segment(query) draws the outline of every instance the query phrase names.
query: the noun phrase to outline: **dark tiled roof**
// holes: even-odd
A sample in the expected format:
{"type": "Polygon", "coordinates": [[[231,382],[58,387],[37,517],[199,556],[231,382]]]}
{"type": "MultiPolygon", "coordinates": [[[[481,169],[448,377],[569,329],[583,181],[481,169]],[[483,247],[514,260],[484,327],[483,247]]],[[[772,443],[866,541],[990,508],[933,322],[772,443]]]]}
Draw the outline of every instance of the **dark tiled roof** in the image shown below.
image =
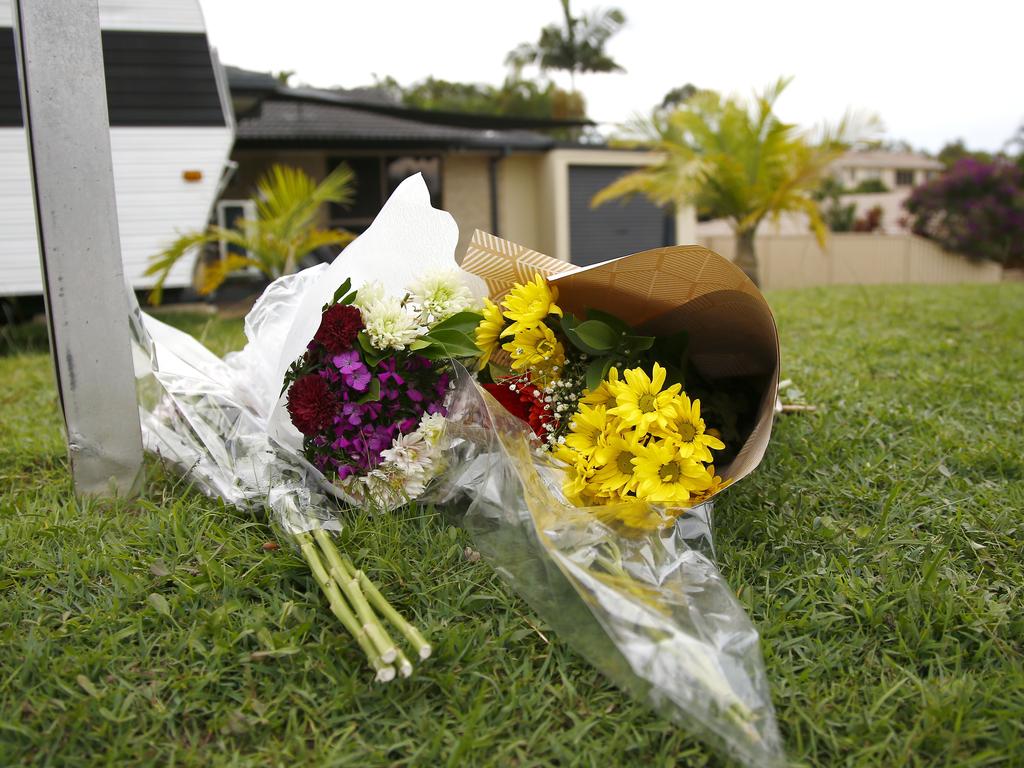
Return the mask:
{"type": "Polygon", "coordinates": [[[526,149],[543,150],[554,146],[554,140],[542,134],[525,130],[503,130],[445,125],[414,119],[396,111],[384,112],[367,105],[298,99],[277,94],[263,101],[256,113],[238,118],[236,142],[240,146],[329,144],[351,146],[399,145],[428,147],[498,149],[526,149]]]}
{"type": "Polygon", "coordinates": [[[269,73],[254,71],[227,65],[224,68],[228,79],[229,87],[232,91],[275,91],[281,84],[276,78],[269,73]]]}

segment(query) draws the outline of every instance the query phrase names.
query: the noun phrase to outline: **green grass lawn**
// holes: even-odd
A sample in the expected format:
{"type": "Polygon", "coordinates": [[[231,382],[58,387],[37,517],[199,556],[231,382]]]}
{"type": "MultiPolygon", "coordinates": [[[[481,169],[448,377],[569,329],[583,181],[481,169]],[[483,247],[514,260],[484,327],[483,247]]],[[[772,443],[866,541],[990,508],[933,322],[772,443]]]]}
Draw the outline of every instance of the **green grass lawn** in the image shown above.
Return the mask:
{"type": "MultiPolygon", "coordinates": [[[[437,654],[408,680],[374,686],[356,647],[330,615],[302,559],[290,550],[263,551],[270,532],[264,521],[191,492],[179,478],[150,463],[147,490],[138,501],[73,503],[44,332],[31,326],[0,332],[0,764],[306,765],[726,765],[684,732],[627,699],[582,661],[502,584],[487,564],[466,559],[467,537],[432,510],[350,519],[341,544],[434,639],[437,654]]],[[[1024,285],[807,290],[770,295],[782,335],[783,371],[819,409],[781,419],[761,469],[723,496],[715,511],[720,565],[759,628],[783,738],[795,763],[827,766],[1024,765],[1024,285]]],[[[182,315],[171,319],[222,352],[240,343],[240,323],[182,315]]]]}

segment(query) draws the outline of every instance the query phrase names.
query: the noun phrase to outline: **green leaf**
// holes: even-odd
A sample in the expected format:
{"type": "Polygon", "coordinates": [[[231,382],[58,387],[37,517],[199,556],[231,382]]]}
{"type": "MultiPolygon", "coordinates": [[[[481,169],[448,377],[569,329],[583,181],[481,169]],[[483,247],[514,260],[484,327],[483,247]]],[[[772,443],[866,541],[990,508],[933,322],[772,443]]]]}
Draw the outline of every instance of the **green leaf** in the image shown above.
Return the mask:
{"type": "Polygon", "coordinates": [[[382,351],[375,349],[365,331],[360,331],[357,337],[359,344],[363,351],[363,358],[368,367],[373,368],[389,355],[389,351],[382,351]]]}
{"type": "Polygon", "coordinates": [[[436,351],[432,349],[425,349],[420,352],[425,356],[430,357],[432,353],[442,357],[476,357],[480,355],[480,351],[475,342],[469,335],[461,331],[441,329],[433,331],[422,338],[431,342],[436,351]]]}
{"type": "Polygon", "coordinates": [[[355,300],[357,296],[358,292],[356,291],[352,291],[339,301],[337,303],[344,306],[348,306],[352,304],[355,300]]]}
{"type": "Polygon", "coordinates": [[[560,324],[563,332],[572,345],[578,349],[590,355],[600,356],[606,354],[610,350],[595,348],[586,343],[579,335],[576,330],[580,324],[577,319],[570,313],[566,313],[561,319],[560,324]]]}
{"type": "Polygon", "coordinates": [[[421,338],[414,341],[408,347],[410,351],[417,351],[426,348],[430,346],[430,342],[421,338]]]}
{"type": "Polygon", "coordinates": [[[455,330],[467,333],[473,332],[484,318],[480,313],[469,311],[464,311],[455,314],[433,326],[430,330],[431,334],[443,330],[455,330]]]}
{"type": "Polygon", "coordinates": [[[487,367],[488,372],[492,382],[497,382],[501,379],[509,376],[511,372],[509,368],[495,364],[494,362],[489,361],[487,367]]]}
{"type": "Polygon", "coordinates": [[[380,391],[381,387],[379,378],[372,378],[367,392],[356,401],[361,404],[371,402],[376,402],[380,400],[380,391]]]}
{"type": "Polygon", "coordinates": [[[615,349],[621,338],[621,334],[616,332],[610,325],[598,320],[587,320],[576,326],[574,332],[583,343],[596,350],[609,351],[615,349]]]}
{"type": "Polygon", "coordinates": [[[171,612],[168,602],[164,596],[158,593],[149,593],[147,600],[152,607],[159,613],[170,618],[171,612]]]}
{"type": "Polygon", "coordinates": [[[344,282],[338,287],[333,296],[332,303],[339,303],[351,290],[351,278],[346,278],[344,282]]]}
{"type": "Polygon", "coordinates": [[[588,364],[585,375],[587,389],[592,391],[598,387],[607,375],[614,362],[613,357],[595,358],[588,364]]]}
{"type": "Polygon", "coordinates": [[[656,338],[652,336],[644,336],[626,335],[623,340],[625,347],[630,351],[635,353],[650,350],[655,344],[656,338]]]}
{"type": "Polygon", "coordinates": [[[631,334],[634,330],[629,324],[617,317],[609,313],[596,309],[590,308],[586,310],[588,319],[602,321],[609,326],[622,334],[631,334]]]}

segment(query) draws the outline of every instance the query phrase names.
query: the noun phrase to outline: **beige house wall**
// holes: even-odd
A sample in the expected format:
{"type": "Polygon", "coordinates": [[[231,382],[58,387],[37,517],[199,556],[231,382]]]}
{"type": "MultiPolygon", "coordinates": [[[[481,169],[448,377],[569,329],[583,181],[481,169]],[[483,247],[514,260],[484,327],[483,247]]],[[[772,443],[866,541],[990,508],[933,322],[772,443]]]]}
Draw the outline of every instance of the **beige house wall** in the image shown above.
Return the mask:
{"type": "Polygon", "coordinates": [[[509,154],[500,160],[498,166],[498,236],[541,252],[552,246],[542,222],[545,213],[542,201],[545,197],[542,187],[543,156],[537,153],[509,154]]]}
{"type": "MultiPolygon", "coordinates": [[[[763,289],[778,289],[844,284],[994,283],[1002,280],[1003,268],[992,262],[973,262],[961,256],[948,253],[926,239],[911,235],[831,234],[823,251],[811,235],[770,235],[757,237],[756,245],[763,289]]],[[[735,256],[735,238],[731,236],[704,237],[703,245],[730,259],[735,256]]]]}
{"type": "Polygon", "coordinates": [[[492,227],[490,168],[491,156],[476,154],[448,154],[443,157],[442,205],[455,219],[459,228],[459,241],[456,250],[456,257],[460,262],[475,229],[489,231],[492,227]]]}

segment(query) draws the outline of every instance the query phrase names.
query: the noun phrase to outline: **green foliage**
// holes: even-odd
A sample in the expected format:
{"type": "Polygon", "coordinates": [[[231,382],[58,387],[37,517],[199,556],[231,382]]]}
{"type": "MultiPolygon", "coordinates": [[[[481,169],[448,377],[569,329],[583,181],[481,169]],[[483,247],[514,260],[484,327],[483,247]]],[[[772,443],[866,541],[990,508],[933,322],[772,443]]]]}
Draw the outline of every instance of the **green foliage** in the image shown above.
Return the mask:
{"type": "MultiPolygon", "coordinates": [[[[52,371],[43,330],[19,333],[0,360],[0,481],[0,765],[359,766],[730,766],[681,728],[635,702],[602,677],[507,588],[486,561],[473,558],[470,539],[432,508],[414,507],[388,514],[348,511],[339,545],[435,643],[435,654],[408,680],[374,686],[357,646],[339,629],[299,553],[263,548],[272,534],[262,518],[203,497],[152,460],[143,497],[76,505],[72,498],[52,371]]],[[[714,505],[719,566],[758,628],[780,727],[793,765],[874,768],[878,766],[1015,766],[1024,752],[1024,624],[1020,615],[1024,586],[1024,408],[1019,394],[1024,358],[1014,354],[1024,322],[1023,286],[1008,283],[990,286],[855,286],[769,294],[782,339],[783,369],[819,410],[779,418],[763,466],[714,505]]],[[[240,322],[177,314],[171,320],[222,352],[245,343],[240,322]]]]}
{"type": "Polygon", "coordinates": [[[517,75],[511,75],[499,86],[476,83],[463,83],[428,77],[404,87],[392,77],[378,79],[375,86],[389,91],[404,104],[417,109],[512,117],[558,120],[577,120],[586,118],[585,101],[581,94],[566,92],[550,81],[540,82],[524,79],[517,75]]]}
{"type": "Polygon", "coordinates": [[[355,180],[352,171],[342,163],[319,184],[300,169],[281,165],[273,165],[257,183],[256,219],[236,222],[233,229],[214,226],[203,232],[193,232],[181,236],[168,248],[151,258],[145,274],[158,276],[149,300],[156,305],[161,301],[163,282],[181,258],[208,245],[223,241],[246,252],[248,256],[233,256],[212,264],[198,286],[200,293],[210,293],[223,283],[230,271],[253,266],[270,280],[294,272],[303,256],[321,247],[331,245],[344,246],[355,236],[341,230],[322,230],[314,225],[319,208],[326,203],[347,204],[351,202],[355,180]]]}
{"type": "Polygon", "coordinates": [[[552,70],[568,71],[572,79],[572,90],[575,91],[575,74],[586,72],[620,72],[625,70],[604,51],[609,39],[624,26],[626,19],[623,12],[616,8],[598,10],[575,17],[571,13],[569,0],[561,0],[564,26],[554,24],[543,27],[537,44],[523,43],[507,55],[505,62],[517,72],[527,65],[537,65],[543,73],[552,70]]]}
{"type": "Polygon", "coordinates": [[[688,82],[682,86],[676,87],[668,91],[663,98],[661,103],[658,108],[663,111],[670,111],[680,107],[701,90],[693,84],[688,82]]]}
{"type": "Polygon", "coordinates": [[[856,203],[843,203],[841,197],[846,191],[841,183],[834,176],[828,175],[822,181],[818,189],[814,194],[814,198],[818,201],[822,219],[830,232],[848,232],[853,230],[854,223],[856,216],[856,203]]]}
{"type": "Polygon", "coordinates": [[[888,187],[879,179],[876,178],[872,179],[863,179],[849,192],[868,194],[885,193],[890,191],[888,187]]]}
{"type": "Polygon", "coordinates": [[[963,139],[959,138],[952,141],[946,142],[937,154],[936,158],[945,165],[948,170],[954,166],[961,160],[969,158],[984,163],[991,163],[994,158],[993,154],[989,152],[968,149],[963,139]]]}
{"type": "MultiPolygon", "coordinates": [[[[735,98],[724,98],[712,91],[701,91],[691,96],[680,108],[667,114],[655,111],[650,118],[637,118],[626,126],[620,145],[643,146],[662,153],[661,161],[624,176],[598,193],[591,203],[596,206],[621,197],[643,194],[657,205],[694,205],[701,215],[728,218],[739,238],[748,238],[752,246],[753,236],[763,219],[789,212],[806,214],[819,241],[823,243],[827,230],[813,195],[831,162],[848,149],[853,134],[863,128],[848,116],[835,127],[824,127],[817,138],[782,120],[774,113],[775,103],[790,81],[782,78],[759,95],[751,106],[735,98]]],[[[749,262],[736,261],[757,283],[757,265],[751,246],[749,262]]]]}

